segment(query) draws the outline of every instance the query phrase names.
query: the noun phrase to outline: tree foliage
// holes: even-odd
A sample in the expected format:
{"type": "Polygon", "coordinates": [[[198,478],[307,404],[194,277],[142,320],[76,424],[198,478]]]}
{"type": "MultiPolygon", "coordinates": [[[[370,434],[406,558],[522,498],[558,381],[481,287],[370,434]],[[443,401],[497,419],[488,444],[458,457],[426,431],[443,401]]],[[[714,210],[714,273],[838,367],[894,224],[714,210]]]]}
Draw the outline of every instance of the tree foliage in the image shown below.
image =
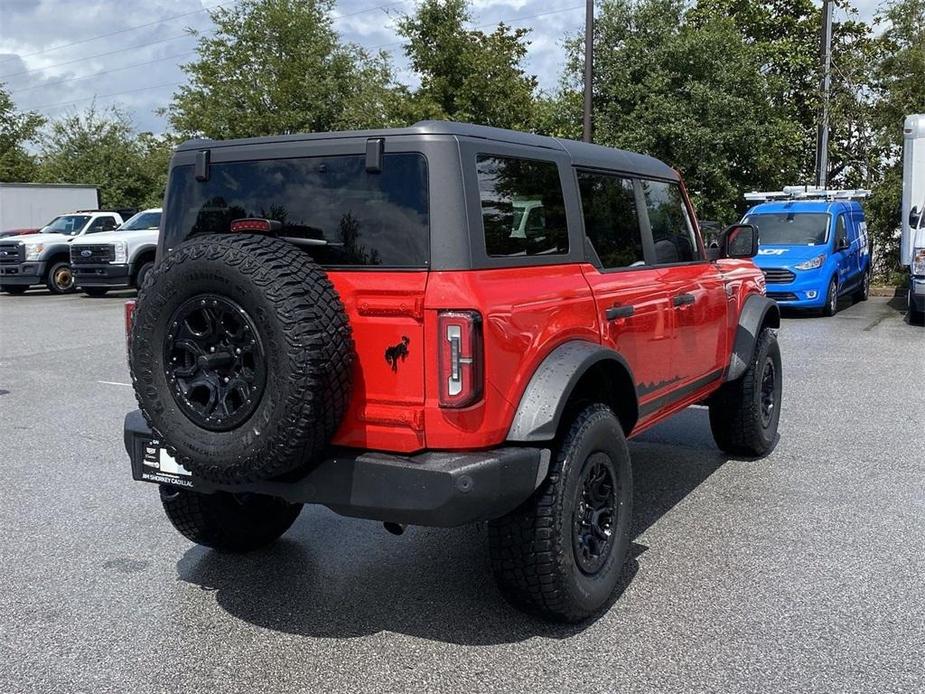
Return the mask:
{"type": "Polygon", "coordinates": [[[390,121],[392,70],[385,55],[372,56],[355,46],[341,42],[332,25],[333,0],[242,0],[236,4],[210,10],[215,32],[199,36],[197,60],[183,66],[190,83],[180,88],[167,112],[171,125],[182,135],[224,139],[275,134],[345,129],[386,124],[390,121]]]}
{"type": "Polygon", "coordinates": [[[413,69],[420,78],[420,88],[409,95],[410,102],[405,113],[413,117],[440,118],[515,129],[530,129],[534,119],[533,109],[537,80],[522,67],[528,48],[525,38],[528,33],[527,29],[513,29],[501,23],[490,33],[466,28],[471,19],[468,0],[423,0],[414,13],[398,21],[398,33],[407,40],[404,49],[413,69]]]}
{"type": "Polygon", "coordinates": [[[36,159],[26,148],[27,144],[36,140],[40,129],[45,123],[45,118],[34,112],[18,112],[8,91],[0,84],[0,182],[30,181],[36,174],[36,159]]]}
{"type": "Polygon", "coordinates": [[[167,139],[156,137],[148,133],[136,134],[127,115],[116,109],[101,111],[92,106],[84,112],[71,114],[53,122],[43,138],[41,148],[41,164],[36,178],[42,182],[60,182],[92,184],[98,186],[102,206],[146,206],[161,203],[171,143],[167,139]]]}

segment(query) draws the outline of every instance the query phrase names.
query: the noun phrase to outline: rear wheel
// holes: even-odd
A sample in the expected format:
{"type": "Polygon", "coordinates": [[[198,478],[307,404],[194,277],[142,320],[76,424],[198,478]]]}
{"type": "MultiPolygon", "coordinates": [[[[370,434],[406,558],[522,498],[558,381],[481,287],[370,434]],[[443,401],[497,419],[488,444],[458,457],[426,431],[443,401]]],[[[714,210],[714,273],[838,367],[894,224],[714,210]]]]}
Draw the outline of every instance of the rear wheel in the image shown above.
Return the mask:
{"type": "Polygon", "coordinates": [[[81,289],[86,296],[95,297],[100,297],[105,295],[108,291],[108,287],[82,287],[81,289]]]}
{"type": "Polygon", "coordinates": [[[160,497],[167,517],[178,531],[192,542],[218,550],[229,552],[245,552],[261,548],[273,542],[289,529],[300,513],[302,505],[289,503],[279,498],[254,494],[234,494],[223,492],[204,494],[181,489],[167,485],[160,485],[160,497]]]}
{"type": "Polygon", "coordinates": [[[780,352],[776,337],[771,329],[765,328],[759,335],[751,362],[746,371],[739,379],[727,383],[709,400],[709,414],[712,433],[719,448],[728,453],[753,457],[764,455],[772,449],[776,440],[780,414],[782,387],[782,376],[780,352]]]}
{"type": "Polygon", "coordinates": [[[632,473],[628,448],[621,425],[611,410],[603,404],[593,404],[580,411],[563,439],[547,478],[531,498],[514,511],[489,525],[490,556],[494,575],[503,594],[514,605],[550,620],[572,622],[588,618],[603,607],[611,597],[619,581],[629,544],[632,515],[632,473]]]}
{"type": "Polygon", "coordinates": [[[870,291],[871,273],[869,269],[864,273],[861,284],[861,285],[855,293],[853,298],[857,302],[868,301],[870,291]]]}
{"type": "Polygon", "coordinates": [[[47,288],[53,293],[58,294],[70,293],[75,291],[75,279],[70,264],[66,261],[57,261],[52,264],[48,272],[46,283],[47,288]]]}
{"type": "Polygon", "coordinates": [[[30,288],[26,285],[0,285],[0,292],[3,292],[15,295],[19,295],[23,294],[30,288]]]}

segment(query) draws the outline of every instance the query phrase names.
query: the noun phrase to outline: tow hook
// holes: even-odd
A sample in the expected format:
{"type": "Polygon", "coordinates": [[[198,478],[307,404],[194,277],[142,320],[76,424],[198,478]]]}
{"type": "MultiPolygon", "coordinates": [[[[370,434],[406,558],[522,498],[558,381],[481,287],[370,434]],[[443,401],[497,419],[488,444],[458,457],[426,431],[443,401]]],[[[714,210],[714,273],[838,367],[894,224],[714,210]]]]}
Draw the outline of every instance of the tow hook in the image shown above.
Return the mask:
{"type": "Polygon", "coordinates": [[[383,522],[383,527],[390,533],[394,535],[398,536],[402,535],[405,531],[406,525],[398,523],[385,521],[387,522],[383,522]]]}

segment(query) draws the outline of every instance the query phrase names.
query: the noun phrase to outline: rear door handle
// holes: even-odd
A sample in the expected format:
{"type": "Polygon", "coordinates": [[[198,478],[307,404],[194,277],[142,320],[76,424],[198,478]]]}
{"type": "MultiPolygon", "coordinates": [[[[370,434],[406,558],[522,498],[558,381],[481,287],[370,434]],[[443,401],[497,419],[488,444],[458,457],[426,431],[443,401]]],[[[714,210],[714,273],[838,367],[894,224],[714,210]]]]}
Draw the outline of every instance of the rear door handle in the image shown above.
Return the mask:
{"type": "Polygon", "coordinates": [[[695,295],[688,293],[676,295],[673,299],[673,305],[676,307],[693,304],[695,301],[695,295]]]}
{"type": "Polygon", "coordinates": [[[605,314],[607,321],[614,321],[623,318],[631,317],[634,313],[634,306],[630,305],[616,305],[606,310],[605,314]]]}

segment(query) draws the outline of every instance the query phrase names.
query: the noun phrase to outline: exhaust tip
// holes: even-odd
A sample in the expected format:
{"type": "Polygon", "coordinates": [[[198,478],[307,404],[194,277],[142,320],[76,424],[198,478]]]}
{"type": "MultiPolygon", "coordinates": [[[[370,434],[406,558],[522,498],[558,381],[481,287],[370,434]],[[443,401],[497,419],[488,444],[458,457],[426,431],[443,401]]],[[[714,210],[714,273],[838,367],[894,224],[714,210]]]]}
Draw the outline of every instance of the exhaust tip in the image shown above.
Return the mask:
{"type": "Polygon", "coordinates": [[[383,527],[390,533],[394,535],[398,536],[402,535],[405,531],[406,525],[392,522],[384,522],[383,527]]]}

